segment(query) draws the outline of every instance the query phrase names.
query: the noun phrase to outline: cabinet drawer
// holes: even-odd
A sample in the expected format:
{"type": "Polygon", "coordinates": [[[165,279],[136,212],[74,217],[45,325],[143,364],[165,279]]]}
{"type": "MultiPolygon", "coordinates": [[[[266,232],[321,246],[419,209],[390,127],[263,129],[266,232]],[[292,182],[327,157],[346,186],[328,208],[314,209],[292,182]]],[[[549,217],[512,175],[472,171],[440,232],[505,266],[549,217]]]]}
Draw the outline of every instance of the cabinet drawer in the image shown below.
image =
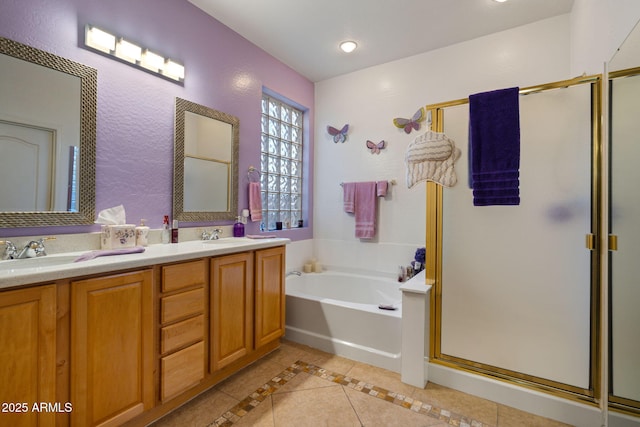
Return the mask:
{"type": "Polygon", "coordinates": [[[167,292],[198,285],[204,285],[206,278],[206,264],[204,259],[196,261],[166,266],[162,267],[162,291],[167,292]]]}
{"type": "Polygon", "coordinates": [[[199,316],[165,327],[161,329],[161,353],[163,354],[172,351],[185,345],[203,339],[204,335],[204,315],[199,315],[199,316]]]}
{"type": "Polygon", "coordinates": [[[202,341],[180,351],[161,359],[161,400],[165,401],[181,393],[198,384],[205,377],[205,362],[204,358],[205,352],[204,342],[202,341]]]}
{"type": "Polygon", "coordinates": [[[204,310],[204,289],[202,288],[197,289],[162,298],[161,303],[161,322],[164,324],[192,315],[202,313],[204,310]]]}

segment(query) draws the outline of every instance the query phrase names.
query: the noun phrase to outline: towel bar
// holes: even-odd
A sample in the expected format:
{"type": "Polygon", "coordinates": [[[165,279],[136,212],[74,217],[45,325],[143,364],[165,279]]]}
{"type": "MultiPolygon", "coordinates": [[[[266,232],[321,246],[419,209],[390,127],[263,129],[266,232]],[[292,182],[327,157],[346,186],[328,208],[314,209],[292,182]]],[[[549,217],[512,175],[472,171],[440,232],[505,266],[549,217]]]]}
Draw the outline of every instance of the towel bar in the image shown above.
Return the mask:
{"type": "MultiPolygon", "coordinates": [[[[392,185],[396,185],[397,183],[398,182],[394,179],[387,181],[392,185]]],[[[344,184],[344,182],[342,182],[341,181],[340,186],[343,186],[344,184]]]]}

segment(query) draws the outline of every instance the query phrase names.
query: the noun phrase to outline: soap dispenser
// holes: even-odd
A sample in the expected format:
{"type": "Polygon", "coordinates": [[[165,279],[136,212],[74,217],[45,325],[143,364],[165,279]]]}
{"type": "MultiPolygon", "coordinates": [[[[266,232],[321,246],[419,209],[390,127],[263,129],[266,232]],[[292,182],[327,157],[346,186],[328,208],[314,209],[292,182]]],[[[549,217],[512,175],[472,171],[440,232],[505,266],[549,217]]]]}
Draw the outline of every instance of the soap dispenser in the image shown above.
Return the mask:
{"type": "Polygon", "coordinates": [[[169,225],[169,217],[168,215],[164,215],[164,217],[161,232],[161,242],[164,244],[169,244],[171,235],[169,225]]]}
{"type": "Polygon", "coordinates": [[[233,227],[233,236],[236,237],[244,237],[245,233],[244,225],[242,222],[242,217],[238,215],[236,222],[233,227]]]}
{"type": "Polygon", "coordinates": [[[146,219],[140,219],[140,225],[135,228],[136,238],[136,246],[148,246],[148,240],[149,228],[146,224],[146,219]]]}

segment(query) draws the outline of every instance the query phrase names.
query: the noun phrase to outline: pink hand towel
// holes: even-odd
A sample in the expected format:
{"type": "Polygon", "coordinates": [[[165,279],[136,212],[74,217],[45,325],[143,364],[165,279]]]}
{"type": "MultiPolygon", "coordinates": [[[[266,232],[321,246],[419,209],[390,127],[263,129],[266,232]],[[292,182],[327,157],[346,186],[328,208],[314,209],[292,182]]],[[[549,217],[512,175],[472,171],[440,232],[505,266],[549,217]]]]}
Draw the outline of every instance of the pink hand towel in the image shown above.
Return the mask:
{"type": "Polygon", "coordinates": [[[376,181],[377,195],[379,197],[384,197],[387,195],[388,187],[388,182],[386,181],[378,181],[377,183],[376,181]]]}
{"type": "Polygon", "coordinates": [[[351,182],[342,184],[343,188],[343,195],[344,211],[347,213],[355,213],[355,199],[356,183],[351,182]]]}
{"type": "Polygon", "coordinates": [[[260,182],[249,182],[249,206],[251,219],[253,222],[262,221],[262,210],[261,191],[260,182]]]}
{"type": "Polygon", "coordinates": [[[360,182],[356,183],[355,196],[355,237],[365,239],[370,239],[374,237],[376,232],[375,226],[376,218],[376,205],[377,201],[376,182],[360,182]]]}

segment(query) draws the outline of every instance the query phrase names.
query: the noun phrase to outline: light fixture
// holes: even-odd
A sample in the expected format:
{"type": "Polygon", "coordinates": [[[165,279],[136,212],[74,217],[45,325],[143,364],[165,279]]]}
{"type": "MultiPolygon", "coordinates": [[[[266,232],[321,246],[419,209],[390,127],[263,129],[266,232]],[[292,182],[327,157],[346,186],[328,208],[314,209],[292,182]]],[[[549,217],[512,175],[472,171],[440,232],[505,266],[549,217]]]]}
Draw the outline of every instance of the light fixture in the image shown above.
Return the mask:
{"type": "Polygon", "coordinates": [[[354,51],[357,47],[357,43],[353,41],[344,41],[339,44],[340,49],[346,53],[350,53],[354,51]]]}
{"type": "Polygon", "coordinates": [[[167,59],[162,70],[162,74],[168,77],[173,79],[182,81],[184,78],[184,74],[185,70],[183,65],[180,64],[169,59],[167,59]]]}
{"type": "Polygon", "coordinates": [[[142,59],[142,48],[136,44],[132,43],[120,38],[116,45],[115,54],[117,57],[124,60],[135,64],[142,59]]]}
{"type": "Polygon", "coordinates": [[[87,26],[85,36],[85,45],[103,52],[109,53],[115,50],[116,37],[115,36],[100,29],[92,26],[87,26]]]}
{"type": "Polygon", "coordinates": [[[140,65],[145,68],[152,71],[157,72],[157,73],[161,71],[164,65],[165,61],[164,57],[153,52],[147,49],[146,49],[142,55],[142,58],[140,62],[140,65]]]}
{"type": "Polygon", "coordinates": [[[121,60],[136,67],[147,70],[177,82],[183,82],[185,77],[185,67],[177,61],[170,59],[130,41],[101,29],[88,24],[85,28],[85,46],[121,60]]]}
{"type": "Polygon", "coordinates": [[[508,0],[495,0],[493,1],[500,3],[505,2],[508,0]]]}

